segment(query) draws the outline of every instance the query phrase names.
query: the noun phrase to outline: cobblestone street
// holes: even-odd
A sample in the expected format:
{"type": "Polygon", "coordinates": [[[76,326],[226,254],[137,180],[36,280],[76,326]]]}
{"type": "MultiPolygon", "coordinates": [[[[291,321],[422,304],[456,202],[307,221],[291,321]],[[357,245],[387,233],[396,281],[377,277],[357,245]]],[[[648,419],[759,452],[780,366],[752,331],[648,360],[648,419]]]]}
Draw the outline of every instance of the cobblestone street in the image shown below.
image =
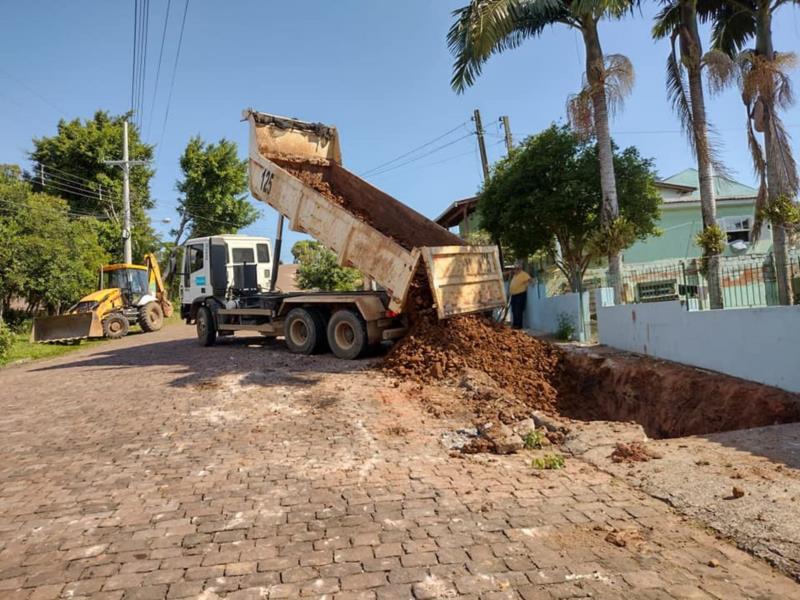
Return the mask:
{"type": "Polygon", "coordinates": [[[131,600],[227,597],[233,599],[305,597],[343,599],[522,598],[800,598],[800,587],[789,578],[610,475],[574,458],[561,471],[534,471],[525,456],[451,455],[439,439],[457,425],[425,414],[405,390],[368,368],[368,362],[351,363],[324,356],[307,358],[291,355],[279,345],[237,339],[208,349],[195,345],[192,328],[176,325],[155,334],[136,335],[56,359],[0,369],[0,597],[27,600],[86,597],[131,600]]]}

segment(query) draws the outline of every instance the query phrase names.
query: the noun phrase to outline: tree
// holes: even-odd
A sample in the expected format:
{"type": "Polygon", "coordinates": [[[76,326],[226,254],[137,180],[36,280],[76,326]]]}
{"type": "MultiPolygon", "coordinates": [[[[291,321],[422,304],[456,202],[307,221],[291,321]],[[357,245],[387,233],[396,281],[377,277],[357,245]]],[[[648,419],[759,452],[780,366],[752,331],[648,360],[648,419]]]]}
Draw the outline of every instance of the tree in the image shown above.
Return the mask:
{"type": "Polygon", "coordinates": [[[297,275],[298,286],[302,289],[315,289],[325,291],[337,291],[344,292],[357,290],[363,276],[355,269],[339,265],[335,254],[323,246],[319,241],[303,240],[294,244],[291,250],[295,262],[299,264],[297,275]]]}
{"type": "MultiPolygon", "coordinates": [[[[122,171],[119,167],[107,164],[105,160],[118,160],[122,158],[123,122],[131,117],[129,113],[112,117],[107,111],[98,110],[91,119],[59,120],[56,135],[33,139],[34,150],[29,155],[35,166],[28,177],[36,190],[64,198],[74,213],[106,215],[100,235],[103,245],[116,260],[122,258],[122,171]]],[[[154,207],[155,203],[150,196],[149,184],[154,172],[150,166],[135,166],[130,171],[130,190],[132,222],[132,240],[134,256],[139,258],[157,246],[157,238],[146,211],[154,207]]],[[[130,121],[129,126],[129,154],[131,159],[151,161],[153,157],[153,146],[142,142],[138,128],[130,121]]]]}
{"type": "MultiPolygon", "coordinates": [[[[619,207],[609,123],[609,116],[630,91],[633,81],[633,69],[628,59],[621,55],[604,56],[598,32],[598,22],[602,19],[618,19],[631,12],[637,3],[631,0],[471,0],[468,5],[453,12],[455,20],[448,33],[448,44],[455,59],[451,84],[458,93],[472,85],[480,74],[483,65],[491,55],[518,47],[527,38],[539,36],[547,26],[562,24],[580,31],[585,45],[585,84],[582,90],[569,100],[568,110],[573,126],[582,133],[593,133],[597,140],[602,206],[601,216],[602,226],[609,240],[621,240],[620,230],[625,224],[619,220],[619,207]]],[[[621,297],[621,248],[608,244],[609,273],[613,283],[617,300],[621,297]]]]}
{"type": "Polygon", "coordinates": [[[564,126],[553,125],[540,133],[528,138],[508,157],[498,162],[479,196],[478,208],[483,226],[520,256],[528,256],[543,250],[565,275],[573,291],[577,291],[587,268],[592,262],[606,255],[609,245],[624,247],[657,231],[656,224],[659,217],[660,197],[654,185],[655,177],[651,160],[642,158],[633,146],[613,155],[619,194],[621,215],[617,229],[618,240],[609,240],[602,219],[603,196],[600,190],[600,175],[597,169],[598,145],[581,137],[564,126]]]}
{"type": "Polygon", "coordinates": [[[652,35],[657,39],[670,38],[671,48],[666,64],[667,84],[667,93],[686,133],[697,162],[703,231],[698,237],[698,242],[703,251],[704,264],[708,281],[711,308],[723,308],[720,255],[724,249],[725,237],[716,220],[716,206],[713,175],[715,159],[709,137],[702,74],[707,62],[713,64],[717,58],[713,51],[704,59],[698,24],[696,0],[666,0],[666,4],[657,16],[652,35]],[[676,48],[676,41],[679,48],[679,57],[676,48]]]}
{"type": "Polygon", "coordinates": [[[172,232],[174,239],[165,276],[170,280],[174,272],[175,259],[179,246],[189,237],[201,237],[222,234],[232,234],[251,224],[259,217],[259,212],[248,202],[247,161],[238,159],[237,143],[222,138],[217,144],[208,144],[199,136],[194,136],[188,143],[179,162],[184,177],[175,185],[181,194],[177,210],[180,216],[178,227],[172,232]]]}
{"type": "Polygon", "coordinates": [[[773,17],[779,8],[787,4],[798,4],[797,0],[737,0],[731,3],[709,0],[698,7],[703,17],[712,19],[712,45],[731,58],[730,67],[722,64],[717,79],[723,84],[734,80],[738,83],[747,114],[747,136],[753,164],[760,181],[753,231],[757,237],[764,219],[771,221],[779,302],[784,305],[793,303],[788,249],[790,232],[800,219],[800,214],[794,202],[800,188],[800,181],[788,134],[779,113],[793,105],[794,101],[791,81],[787,73],[796,63],[796,54],[775,52],[771,29],[773,17]],[[752,39],[755,48],[744,48],[752,39]],[[763,146],[758,137],[757,132],[763,134],[763,146]]]}
{"type": "Polygon", "coordinates": [[[0,233],[4,240],[0,254],[0,317],[12,298],[18,297],[27,301],[30,310],[43,309],[50,313],[59,312],[96,287],[100,268],[109,258],[100,241],[101,225],[97,219],[71,214],[67,201],[49,194],[33,192],[29,184],[7,176],[8,170],[0,172],[0,198],[5,199],[0,205],[0,233]]]}

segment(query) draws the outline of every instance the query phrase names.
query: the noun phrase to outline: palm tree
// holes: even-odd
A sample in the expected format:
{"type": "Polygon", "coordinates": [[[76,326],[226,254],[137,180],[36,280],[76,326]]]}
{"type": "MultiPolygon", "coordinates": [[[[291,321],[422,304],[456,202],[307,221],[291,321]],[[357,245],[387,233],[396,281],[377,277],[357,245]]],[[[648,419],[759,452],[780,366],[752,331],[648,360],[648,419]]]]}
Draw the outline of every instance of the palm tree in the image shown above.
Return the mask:
{"type": "Polygon", "coordinates": [[[777,53],[774,48],[771,28],[773,16],[781,6],[791,3],[799,4],[798,0],[734,0],[720,4],[718,0],[708,0],[709,4],[699,8],[704,16],[712,19],[712,44],[733,60],[738,68],[734,71],[747,113],[747,136],[754,167],[760,180],[754,223],[754,236],[758,234],[763,219],[767,218],[772,224],[773,253],[777,278],[778,296],[780,304],[791,304],[793,300],[789,270],[788,239],[791,228],[797,220],[797,209],[793,202],[800,187],[797,168],[791,149],[790,139],[778,111],[789,107],[794,103],[791,82],[787,72],[796,62],[794,53],[777,53]],[[744,48],[752,40],[755,44],[755,48],[744,48]],[[763,133],[763,147],[756,133],[763,133]]]}
{"type": "Polygon", "coordinates": [[[667,93],[686,133],[697,161],[703,230],[698,240],[703,249],[704,264],[707,274],[711,308],[723,308],[723,298],[721,282],[720,254],[723,249],[723,235],[716,221],[716,207],[713,175],[715,162],[709,136],[702,77],[702,73],[707,61],[713,61],[714,55],[704,59],[701,40],[698,27],[697,0],[666,0],[664,8],[657,14],[652,36],[657,39],[670,38],[671,48],[666,64],[667,84],[667,93]],[[676,42],[681,55],[677,55],[676,42]]]}
{"type": "Polygon", "coordinates": [[[622,302],[622,263],[620,253],[624,246],[613,241],[624,238],[618,230],[624,225],[620,222],[609,122],[610,114],[632,88],[633,71],[629,61],[622,55],[604,56],[598,33],[598,22],[604,18],[617,19],[632,11],[636,0],[470,0],[469,4],[453,12],[455,20],[448,33],[447,41],[454,58],[452,86],[459,94],[473,84],[481,72],[483,64],[494,54],[518,47],[526,39],[539,36],[547,26],[562,24],[580,31],[585,45],[585,84],[581,92],[571,98],[569,104],[570,120],[578,131],[593,133],[597,139],[601,185],[603,199],[601,216],[608,241],[609,274],[614,286],[616,302],[622,302]]]}

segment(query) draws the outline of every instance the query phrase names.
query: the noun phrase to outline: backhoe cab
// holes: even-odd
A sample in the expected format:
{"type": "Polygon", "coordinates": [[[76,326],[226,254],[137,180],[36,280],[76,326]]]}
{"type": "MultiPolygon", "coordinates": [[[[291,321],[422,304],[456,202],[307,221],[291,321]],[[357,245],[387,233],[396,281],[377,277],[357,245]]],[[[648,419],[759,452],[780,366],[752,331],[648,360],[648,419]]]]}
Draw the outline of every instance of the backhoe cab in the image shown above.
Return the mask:
{"type": "Polygon", "coordinates": [[[58,342],[100,337],[115,339],[123,337],[128,333],[131,325],[138,324],[144,332],[158,331],[163,325],[164,318],[172,315],[172,305],[167,299],[157,262],[153,253],[145,256],[145,265],[123,264],[105,265],[101,270],[98,290],[84,297],[62,315],[35,319],[31,338],[37,342],[58,342]]]}

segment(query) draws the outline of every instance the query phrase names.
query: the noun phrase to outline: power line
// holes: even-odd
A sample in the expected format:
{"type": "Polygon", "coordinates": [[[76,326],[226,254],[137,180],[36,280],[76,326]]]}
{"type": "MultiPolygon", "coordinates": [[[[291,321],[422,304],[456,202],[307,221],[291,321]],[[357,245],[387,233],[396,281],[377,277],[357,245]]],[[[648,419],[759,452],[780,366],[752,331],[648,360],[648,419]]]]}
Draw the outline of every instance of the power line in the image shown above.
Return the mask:
{"type": "Polygon", "coordinates": [[[404,166],[410,164],[455,144],[474,135],[474,132],[470,132],[456,139],[436,147],[429,151],[413,158],[371,174],[372,177],[383,174],[404,166]]]}
{"type": "Polygon", "coordinates": [[[171,4],[171,0],[168,0],[167,5],[163,28],[156,74],[151,103],[151,111],[148,119],[147,134],[147,138],[149,141],[153,116],[155,112],[155,103],[160,76],[160,72],[161,68],[164,48],[169,19],[171,4]]]}
{"type": "Polygon", "coordinates": [[[160,154],[160,149],[162,145],[168,119],[171,101],[181,49],[189,3],[189,0],[185,0],[185,4],[184,9],[178,43],[172,72],[164,118],[161,135],[159,136],[158,151],[160,154]]]}
{"type": "Polygon", "coordinates": [[[143,5],[144,21],[143,34],[141,70],[141,74],[139,90],[139,112],[137,122],[137,127],[141,130],[143,124],[146,81],[147,61],[147,53],[149,42],[149,0],[144,0],[143,5]]]}
{"type": "Polygon", "coordinates": [[[132,62],[131,87],[131,99],[130,101],[131,111],[135,111],[136,90],[137,70],[138,31],[139,17],[139,0],[134,0],[134,28],[133,39],[132,62]]]}
{"type": "MultiPolygon", "coordinates": [[[[434,166],[448,162],[465,156],[474,154],[474,150],[472,147],[469,151],[449,156],[443,159],[420,165],[417,166],[416,169],[422,169],[434,166]]],[[[387,170],[380,174],[372,176],[374,177],[378,177],[382,175],[391,172],[387,170]]],[[[501,140],[497,143],[503,143],[503,140],[501,140]]]]}
{"type": "Polygon", "coordinates": [[[408,151],[388,161],[367,170],[359,174],[361,177],[366,176],[385,167],[414,153],[429,146],[455,132],[466,125],[466,121],[427,142],[408,151]]]}

